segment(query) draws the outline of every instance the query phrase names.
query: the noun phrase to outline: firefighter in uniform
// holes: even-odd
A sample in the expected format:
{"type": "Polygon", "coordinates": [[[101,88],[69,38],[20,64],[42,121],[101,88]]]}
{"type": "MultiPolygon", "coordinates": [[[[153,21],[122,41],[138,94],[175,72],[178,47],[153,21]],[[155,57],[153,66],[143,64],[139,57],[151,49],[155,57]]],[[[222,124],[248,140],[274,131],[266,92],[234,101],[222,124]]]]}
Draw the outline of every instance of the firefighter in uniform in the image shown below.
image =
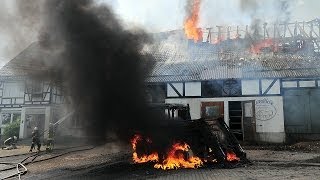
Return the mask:
{"type": "Polygon", "coordinates": [[[4,143],[4,147],[1,149],[8,150],[15,149],[17,148],[15,144],[16,144],[17,140],[17,138],[18,137],[15,136],[11,137],[5,140],[4,143]]]}
{"type": "Polygon", "coordinates": [[[29,152],[33,152],[31,151],[36,148],[35,147],[37,144],[37,150],[40,151],[41,144],[40,143],[40,136],[39,132],[38,127],[34,127],[34,129],[32,133],[32,144],[29,152]]]}
{"type": "Polygon", "coordinates": [[[48,151],[52,151],[52,150],[54,146],[54,125],[55,124],[51,123],[50,122],[48,132],[47,145],[46,150],[48,151]]]}

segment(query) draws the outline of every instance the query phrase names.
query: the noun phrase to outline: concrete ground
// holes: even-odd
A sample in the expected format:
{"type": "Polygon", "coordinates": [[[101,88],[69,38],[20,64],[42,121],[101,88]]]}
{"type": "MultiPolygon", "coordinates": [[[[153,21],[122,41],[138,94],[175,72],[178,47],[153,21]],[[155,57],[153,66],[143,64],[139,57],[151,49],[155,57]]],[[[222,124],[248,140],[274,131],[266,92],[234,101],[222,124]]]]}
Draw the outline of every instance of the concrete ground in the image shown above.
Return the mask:
{"type": "MultiPolygon", "coordinates": [[[[130,162],[131,153],[125,150],[131,148],[126,145],[113,142],[102,145],[82,151],[75,152],[67,154],[51,159],[27,165],[28,173],[22,176],[22,179],[319,179],[320,175],[320,159],[319,142],[302,143],[291,146],[245,146],[248,157],[254,164],[232,169],[206,168],[202,168],[193,170],[187,169],[165,171],[153,169],[151,164],[137,165],[130,162]]],[[[25,147],[22,147],[14,152],[24,152],[25,147]]],[[[0,160],[4,154],[0,150],[0,160]]],[[[61,152],[57,150],[57,155],[61,152]]],[[[49,154],[45,157],[51,157],[49,154]]]]}

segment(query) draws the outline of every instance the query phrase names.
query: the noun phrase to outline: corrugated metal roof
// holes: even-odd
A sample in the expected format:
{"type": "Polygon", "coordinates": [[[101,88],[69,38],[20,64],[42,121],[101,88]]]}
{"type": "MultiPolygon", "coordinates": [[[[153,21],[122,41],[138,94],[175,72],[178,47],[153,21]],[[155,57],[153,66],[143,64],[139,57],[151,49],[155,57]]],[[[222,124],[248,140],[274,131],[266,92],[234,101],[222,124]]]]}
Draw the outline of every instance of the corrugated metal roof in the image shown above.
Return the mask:
{"type": "Polygon", "coordinates": [[[148,80],[149,82],[192,81],[202,80],[225,79],[235,78],[239,79],[258,78],[272,78],[305,77],[320,77],[320,58],[314,57],[290,56],[272,56],[268,57],[262,57],[254,59],[246,59],[242,58],[238,59],[211,60],[203,61],[194,61],[162,62],[158,62],[155,67],[148,80]]]}

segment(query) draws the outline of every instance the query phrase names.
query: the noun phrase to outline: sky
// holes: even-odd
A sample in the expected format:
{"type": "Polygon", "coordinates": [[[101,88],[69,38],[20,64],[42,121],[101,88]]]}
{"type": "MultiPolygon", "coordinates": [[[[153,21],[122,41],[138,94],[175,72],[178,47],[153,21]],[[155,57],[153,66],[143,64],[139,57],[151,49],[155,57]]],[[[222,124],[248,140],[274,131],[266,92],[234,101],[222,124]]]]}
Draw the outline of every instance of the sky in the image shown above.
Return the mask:
{"type": "MultiPolygon", "coordinates": [[[[320,18],[320,12],[317,7],[320,7],[320,0],[286,0],[289,4],[284,13],[278,5],[283,0],[202,0],[200,12],[200,27],[213,27],[217,25],[249,25],[255,17],[265,21],[273,21],[278,18],[284,16],[288,16],[291,21],[307,21],[316,18],[320,18]]],[[[186,16],[185,10],[186,0],[94,0],[98,3],[110,5],[125,27],[139,27],[144,29],[149,32],[159,32],[183,28],[183,22],[186,16]]],[[[37,29],[40,25],[30,25],[25,16],[18,13],[16,1],[25,1],[23,0],[2,0],[0,11],[0,67],[14,57],[31,43],[37,40],[37,29]]],[[[36,17],[33,23],[39,19],[36,17]]]]}

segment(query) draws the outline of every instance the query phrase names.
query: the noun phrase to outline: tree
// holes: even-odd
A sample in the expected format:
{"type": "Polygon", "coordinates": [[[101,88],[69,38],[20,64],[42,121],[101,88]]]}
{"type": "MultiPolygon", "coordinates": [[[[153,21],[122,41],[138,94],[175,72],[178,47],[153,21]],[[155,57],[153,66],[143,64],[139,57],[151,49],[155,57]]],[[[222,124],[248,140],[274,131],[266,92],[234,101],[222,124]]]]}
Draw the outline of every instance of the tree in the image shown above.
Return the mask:
{"type": "Polygon", "coordinates": [[[10,137],[17,136],[15,137],[19,137],[20,125],[20,120],[17,120],[7,125],[4,129],[4,139],[6,139],[10,137]]]}

